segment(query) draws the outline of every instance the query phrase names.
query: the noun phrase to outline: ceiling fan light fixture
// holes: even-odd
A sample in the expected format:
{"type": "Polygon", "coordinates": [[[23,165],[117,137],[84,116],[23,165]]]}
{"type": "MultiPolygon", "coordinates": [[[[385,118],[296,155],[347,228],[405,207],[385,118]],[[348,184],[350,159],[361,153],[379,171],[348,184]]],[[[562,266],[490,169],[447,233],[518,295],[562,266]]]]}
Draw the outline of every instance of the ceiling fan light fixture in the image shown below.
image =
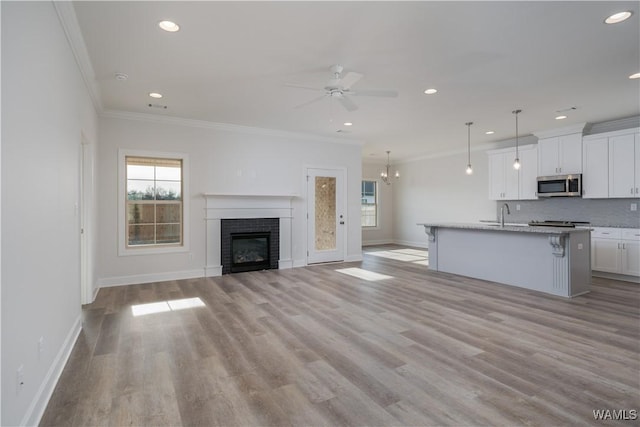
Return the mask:
{"type": "Polygon", "coordinates": [[[466,169],[466,174],[468,175],[472,175],[473,171],[470,159],[470,128],[473,123],[474,122],[468,122],[464,124],[467,126],[468,130],[468,163],[466,169]]]}
{"type": "Polygon", "coordinates": [[[622,11],[624,12],[619,12],[611,15],[603,21],[607,24],[616,24],[622,22],[626,20],[630,17],[632,16],[633,12],[629,11],[622,11]]]}
{"type": "Polygon", "coordinates": [[[172,21],[167,20],[163,20],[158,23],[158,26],[163,30],[169,32],[176,32],[180,30],[180,26],[174,22],[172,21]]]}

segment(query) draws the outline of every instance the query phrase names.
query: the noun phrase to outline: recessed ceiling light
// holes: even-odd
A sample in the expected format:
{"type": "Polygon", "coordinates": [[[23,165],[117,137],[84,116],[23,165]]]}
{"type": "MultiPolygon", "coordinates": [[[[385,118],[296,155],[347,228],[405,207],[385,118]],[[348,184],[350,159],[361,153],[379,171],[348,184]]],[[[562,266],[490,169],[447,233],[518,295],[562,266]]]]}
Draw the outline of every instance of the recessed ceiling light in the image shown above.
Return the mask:
{"type": "Polygon", "coordinates": [[[175,32],[179,31],[180,27],[175,23],[171,21],[165,20],[164,21],[160,21],[158,24],[160,28],[168,32],[175,32]]]}
{"type": "Polygon", "coordinates": [[[345,121],[344,126],[351,126],[354,124],[351,122],[346,122],[345,121]]]}
{"type": "Polygon", "coordinates": [[[433,88],[429,88],[424,91],[424,93],[429,95],[437,93],[437,89],[433,88]]]}
{"type": "Polygon", "coordinates": [[[604,22],[608,24],[614,24],[622,22],[629,18],[629,17],[633,15],[631,11],[622,11],[624,12],[620,12],[613,14],[606,18],[604,22]]]}
{"type": "Polygon", "coordinates": [[[494,131],[490,130],[488,131],[486,131],[485,134],[487,135],[491,135],[495,133],[494,131]]]}
{"type": "Polygon", "coordinates": [[[116,80],[120,81],[124,81],[128,79],[128,75],[124,73],[116,73],[114,77],[115,77],[116,80]]]}
{"type": "Polygon", "coordinates": [[[629,79],[636,79],[640,78],[640,72],[638,73],[636,73],[629,76],[629,79]]]}
{"type": "Polygon", "coordinates": [[[555,119],[558,120],[562,120],[567,118],[567,116],[565,115],[558,115],[560,116],[556,116],[555,119]]]}
{"type": "Polygon", "coordinates": [[[149,95],[150,97],[158,99],[163,97],[163,95],[159,93],[153,92],[149,93],[149,95]]]}

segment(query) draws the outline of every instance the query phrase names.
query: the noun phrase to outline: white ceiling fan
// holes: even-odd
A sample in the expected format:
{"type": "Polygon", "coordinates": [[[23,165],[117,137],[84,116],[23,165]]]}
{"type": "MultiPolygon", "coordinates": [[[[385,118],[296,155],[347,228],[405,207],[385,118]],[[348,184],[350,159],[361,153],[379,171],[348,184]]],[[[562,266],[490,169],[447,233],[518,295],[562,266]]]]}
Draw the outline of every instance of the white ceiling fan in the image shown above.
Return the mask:
{"type": "Polygon", "coordinates": [[[347,72],[343,77],[342,74],[344,67],[338,64],[330,67],[333,76],[327,83],[324,88],[311,87],[297,84],[285,84],[285,86],[316,91],[325,92],[320,96],[293,108],[301,108],[319,101],[326,97],[338,100],[343,107],[348,111],[354,111],[359,108],[350,98],[350,96],[396,97],[398,96],[397,90],[353,90],[352,86],[362,78],[364,75],[356,72],[347,72]]]}

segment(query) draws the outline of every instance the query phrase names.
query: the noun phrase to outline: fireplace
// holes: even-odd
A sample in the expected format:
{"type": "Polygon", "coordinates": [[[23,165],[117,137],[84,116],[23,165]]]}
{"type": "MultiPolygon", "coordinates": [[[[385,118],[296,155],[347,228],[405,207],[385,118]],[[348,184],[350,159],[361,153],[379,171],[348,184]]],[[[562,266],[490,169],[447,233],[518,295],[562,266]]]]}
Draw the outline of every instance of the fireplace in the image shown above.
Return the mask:
{"type": "Polygon", "coordinates": [[[270,269],[270,233],[254,232],[256,233],[231,233],[231,264],[230,268],[232,273],[266,269],[270,269]]]}
{"type": "Polygon", "coordinates": [[[223,274],[278,268],[279,254],[279,218],[240,218],[236,219],[221,219],[221,251],[222,273],[223,274]]]}

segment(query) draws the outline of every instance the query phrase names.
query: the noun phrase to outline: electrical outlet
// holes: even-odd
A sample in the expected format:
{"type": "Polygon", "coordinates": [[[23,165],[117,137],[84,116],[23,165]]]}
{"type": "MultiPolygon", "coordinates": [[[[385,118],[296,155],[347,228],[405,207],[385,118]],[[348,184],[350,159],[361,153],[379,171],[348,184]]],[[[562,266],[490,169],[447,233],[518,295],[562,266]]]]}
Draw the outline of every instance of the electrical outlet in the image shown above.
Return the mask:
{"type": "Polygon", "coordinates": [[[516,211],[520,211],[521,206],[519,205],[521,204],[517,204],[516,207],[516,211]]]}
{"type": "Polygon", "coordinates": [[[20,365],[16,372],[16,395],[19,395],[21,390],[24,385],[24,366],[20,365]]]}
{"type": "Polygon", "coordinates": [[[577,248],[578,250],[582,250],[583,249],[583,245],[582,243],[578,243],[577,248]]]}
{"type": "Polygon", "coordinates": [[[630,206],[630,211],[637,211],[637,204],[635,203],[631,203],[630,206]]]}

